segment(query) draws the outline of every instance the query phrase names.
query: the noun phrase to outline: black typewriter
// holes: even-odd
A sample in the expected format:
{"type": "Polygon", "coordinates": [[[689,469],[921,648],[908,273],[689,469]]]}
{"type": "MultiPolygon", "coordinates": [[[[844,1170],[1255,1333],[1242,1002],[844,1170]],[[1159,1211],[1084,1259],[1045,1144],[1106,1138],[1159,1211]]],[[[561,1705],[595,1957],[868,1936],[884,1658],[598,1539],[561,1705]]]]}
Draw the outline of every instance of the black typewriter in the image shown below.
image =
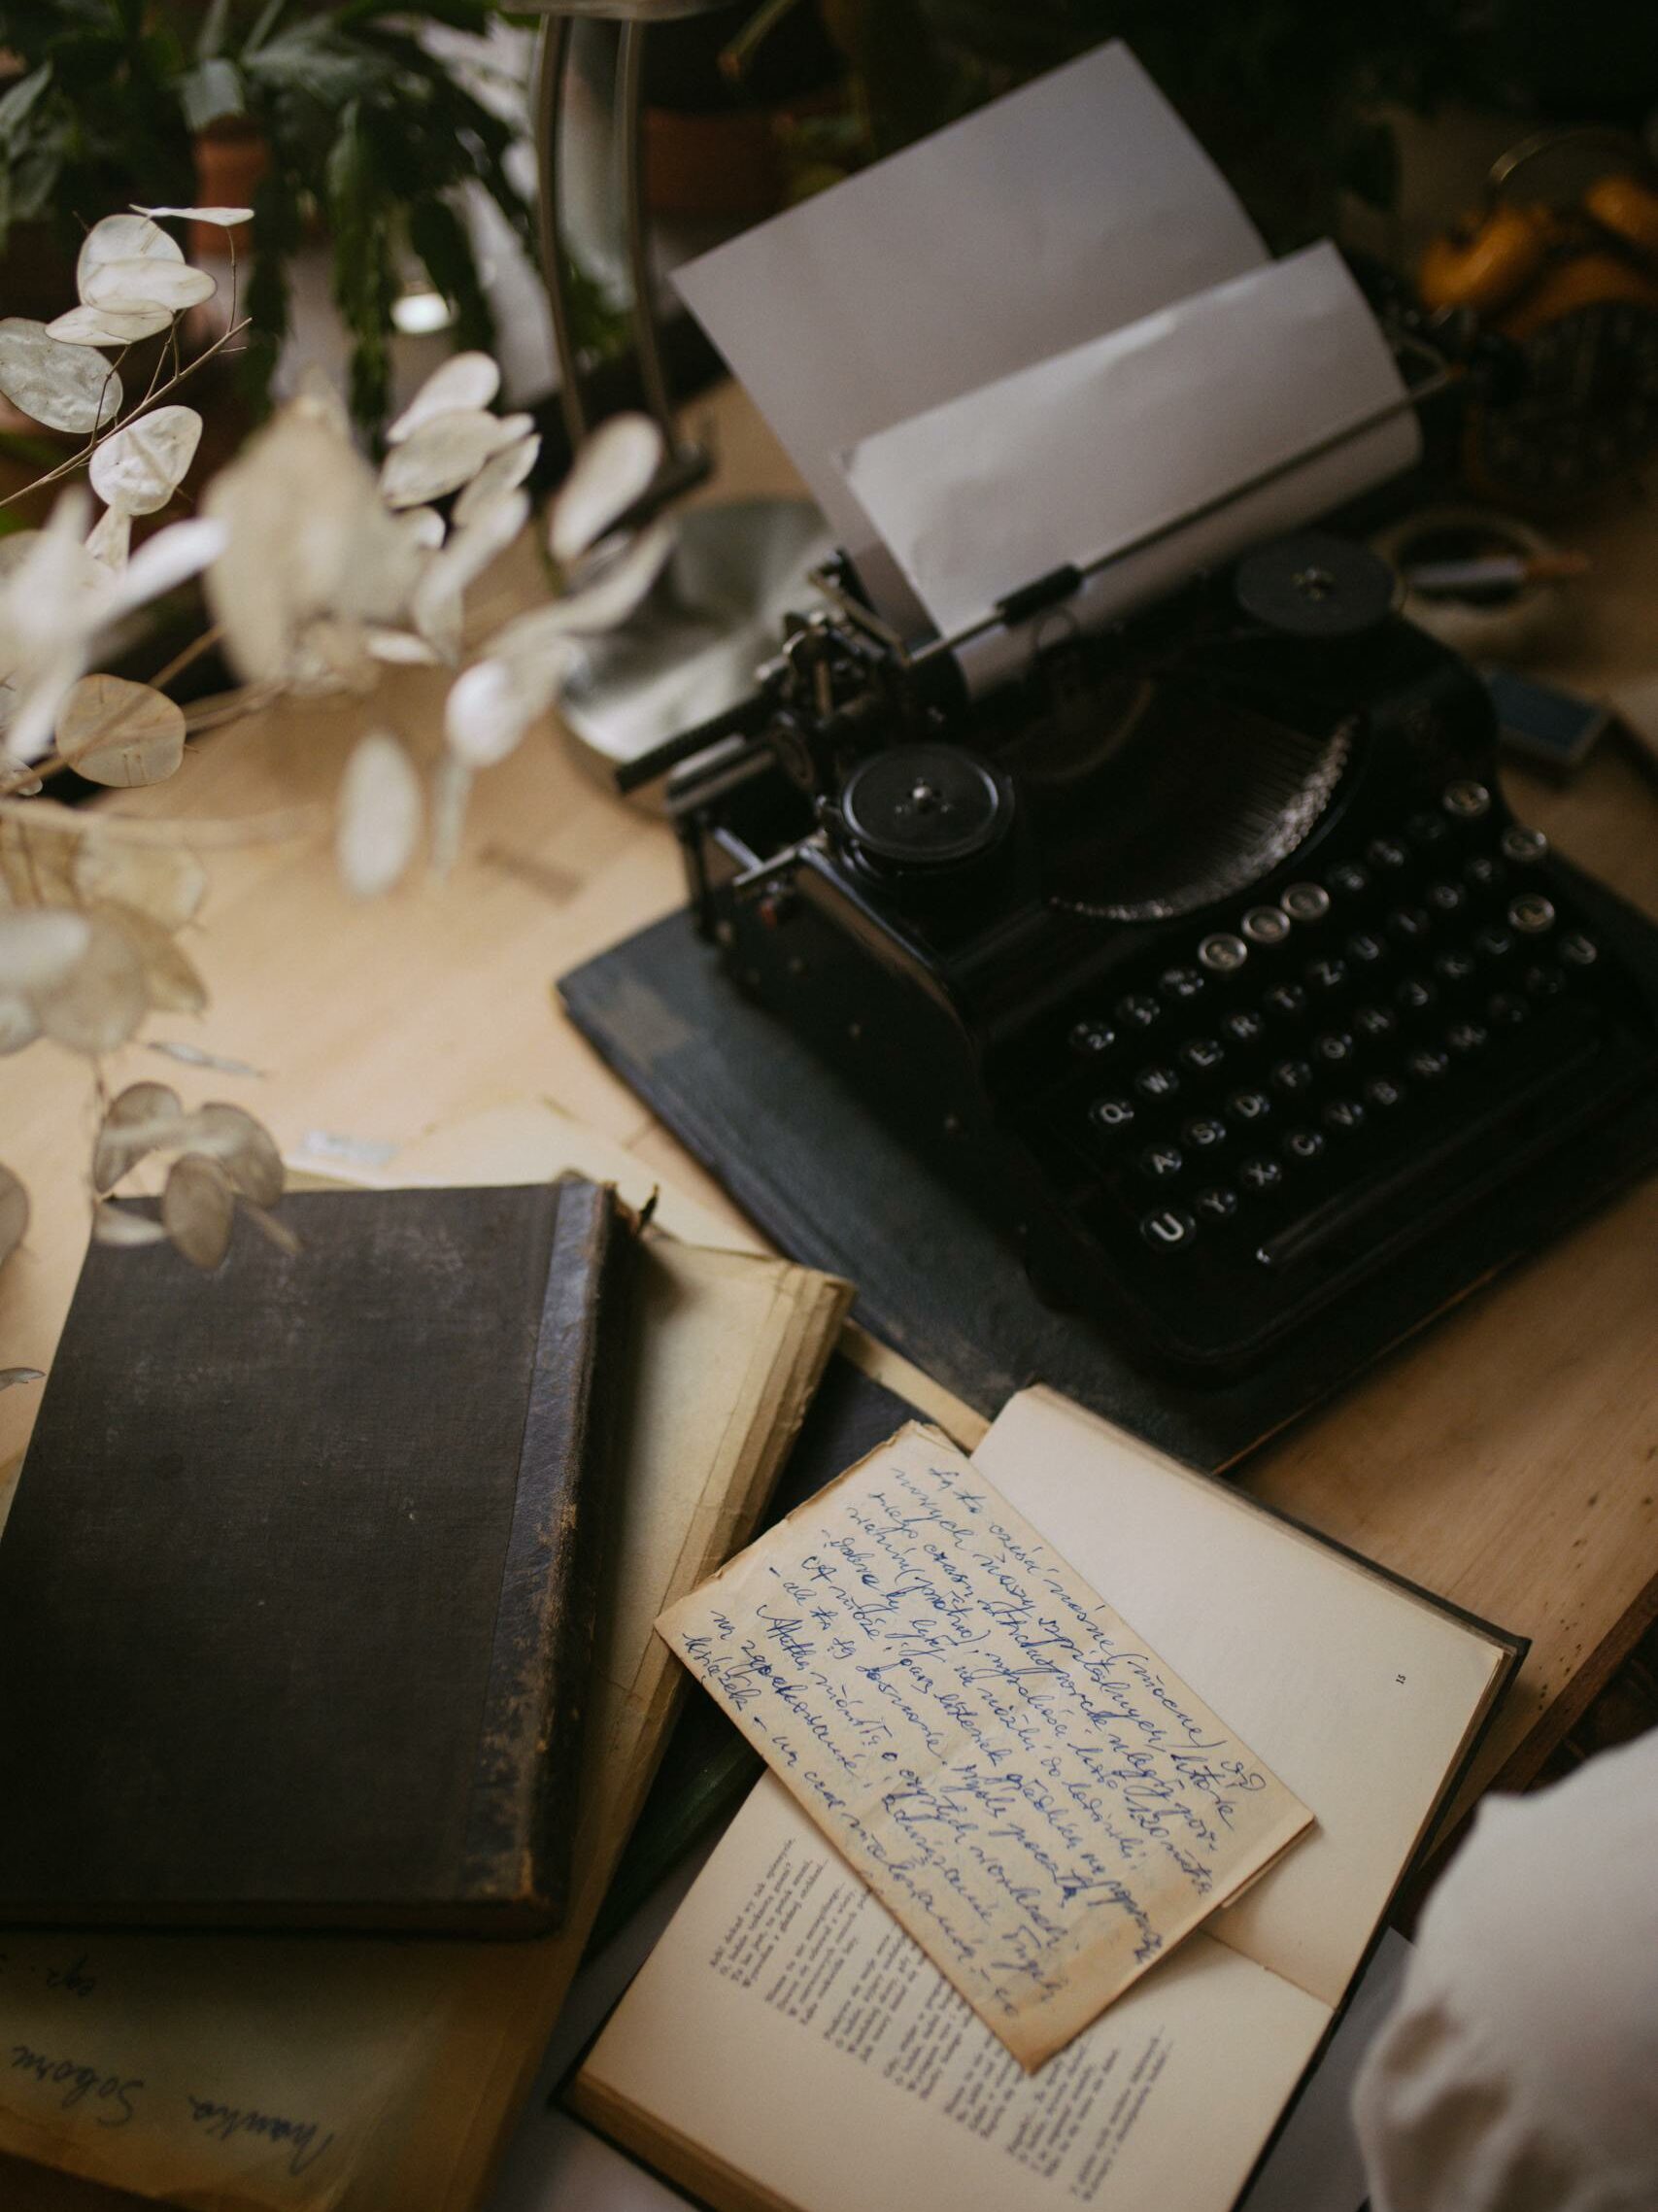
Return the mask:
{"type": "Polygon", "coordinates": [[[1082,1310],[1121,1342],[1194,1376],[1246,1374],[1392,1276],[1386,1332],[1397,1335],[1513,1255],[1507,1222],[1558,1227],[1658,1151],[1653,932],[1511,816],[1496,778],[1494,719],[1483,688],[1464,663],[1399,617],[1392,571],[1360,546],[1316,533],[1271,543],[1101,635],[1068,633],[1061,588],[1003,610],[1038,638],[1024,674],[971,699],[950,656],[909,656],[872,631],[842,575],[839,607],[797,622],[737,722],[682,765],[668,790],[699,923],[734,982],[785,1023],[1014,1242],[1044,1299],[1082,1310]]]}

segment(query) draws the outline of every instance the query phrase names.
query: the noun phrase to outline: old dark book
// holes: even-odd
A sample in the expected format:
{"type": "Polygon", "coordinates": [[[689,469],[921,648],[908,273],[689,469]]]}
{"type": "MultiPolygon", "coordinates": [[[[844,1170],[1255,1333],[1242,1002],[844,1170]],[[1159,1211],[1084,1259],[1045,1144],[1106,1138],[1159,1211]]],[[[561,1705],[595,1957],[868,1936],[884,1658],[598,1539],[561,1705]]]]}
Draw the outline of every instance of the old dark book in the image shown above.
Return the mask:
{"type": "Polygon", "coordinates": [[[74,1299],[0,1553],[0,1922],[533,1933],[558,1924],[565,1890],[579,1745],[605,1523],[607,1404],[622,1377],[631,1227],[611,1190],[571,1177],[542,1187],[296,1194],[284,1208],[304,1245],[296,1260],[245,1236],[216,1276],[201,1276],[166,1248],[90,1250],[74,1299]]]}

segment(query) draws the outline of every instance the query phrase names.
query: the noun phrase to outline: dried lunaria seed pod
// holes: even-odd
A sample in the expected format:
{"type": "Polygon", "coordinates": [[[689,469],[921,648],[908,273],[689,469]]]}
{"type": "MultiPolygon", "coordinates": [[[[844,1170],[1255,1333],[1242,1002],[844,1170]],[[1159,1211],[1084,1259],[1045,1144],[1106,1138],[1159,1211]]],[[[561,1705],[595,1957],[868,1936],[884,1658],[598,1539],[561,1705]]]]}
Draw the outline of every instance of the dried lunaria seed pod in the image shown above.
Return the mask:
{"type": "Polygon", "coordinates": [[[191,1151],[174,1161],[162,1195],[161,1221],[166,1233],[178,1251],[194,1265],[210,1272],[221,1263],[228,1248],[234,1219],[235,1194],[225,1169],[215,1159],[191,1151]]]}
{"type": "Polygon", "coordinates": [[[664,443],[660,429],[651,418],[635,413],[622,413],[608,419],[580,448],[568,476],[553,503],[549,526],[549,544],[556,561],[566,567],[606,534],[650,487],[662,461],[664,443]]]}
{"type": "Polygon", "coordinates": [[[89,434],[118,417],[123,397],[120,378],[99,353],[53,338],[43,323],[16,317],[0,320],[0,392],[31,419],[52,428],[80,435],[89,434]]]}
{"type": "Polygon", "coordinates": [[[387,732],[366,734],[354,749],[342,780],[336,836],[337,861],[342,879],[358,897],[375,897],[389,889],[404,874],[418,843],[424,814],[421,780],[401,743],[387,732]]]}
{"type": "Polygon", "coordinates": [[[80,679],[66,696],[56,718],[56,746],[61,759],[90,781],[118,789],[145,786],[170,778],[183,763],[186,724],[181,706],[152,686],[102,673],[80,679]]]}

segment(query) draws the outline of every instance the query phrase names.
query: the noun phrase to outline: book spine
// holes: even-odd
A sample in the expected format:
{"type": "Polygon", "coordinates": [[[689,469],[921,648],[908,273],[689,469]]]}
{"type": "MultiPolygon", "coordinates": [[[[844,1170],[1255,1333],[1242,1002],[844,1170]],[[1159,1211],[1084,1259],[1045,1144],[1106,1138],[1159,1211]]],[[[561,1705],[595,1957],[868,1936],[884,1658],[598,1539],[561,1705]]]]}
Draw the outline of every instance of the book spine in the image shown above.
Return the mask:
{"type": "Polygon", "coordinates": [[[633,1237],[613,1190],[567,1177],[557,1186],[548,1266],[521,1450],[517,1498],[504,1569],[466,1837],[465,1884],[486,1922],[496,1918],[503,1932],[557,1926],[566,1901],[583,1715],[587,1706],[608,1514],[610,1410],[622,1368],[633,1237]]]}

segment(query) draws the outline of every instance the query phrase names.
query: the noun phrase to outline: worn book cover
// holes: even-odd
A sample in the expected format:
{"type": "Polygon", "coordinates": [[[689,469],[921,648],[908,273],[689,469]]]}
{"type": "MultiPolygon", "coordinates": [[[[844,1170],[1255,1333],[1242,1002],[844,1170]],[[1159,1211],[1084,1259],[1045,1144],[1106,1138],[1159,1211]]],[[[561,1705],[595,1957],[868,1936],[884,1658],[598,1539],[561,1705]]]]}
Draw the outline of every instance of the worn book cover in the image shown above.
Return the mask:
{"type": "Polygon", "coordinates": [[[91,1248],[70,1311],[0,1551],[0,1922],[531,1933],[557,1924],[563,1906],[606,1506],[606,1438],[633,1238],[612,1189],[572,1177],[526,1187],[296,1194],[284,1208],[303,1246],[295,1258],[245,1237],[215,1275],[199,1274],[167,1248],[91,1248]]]}

